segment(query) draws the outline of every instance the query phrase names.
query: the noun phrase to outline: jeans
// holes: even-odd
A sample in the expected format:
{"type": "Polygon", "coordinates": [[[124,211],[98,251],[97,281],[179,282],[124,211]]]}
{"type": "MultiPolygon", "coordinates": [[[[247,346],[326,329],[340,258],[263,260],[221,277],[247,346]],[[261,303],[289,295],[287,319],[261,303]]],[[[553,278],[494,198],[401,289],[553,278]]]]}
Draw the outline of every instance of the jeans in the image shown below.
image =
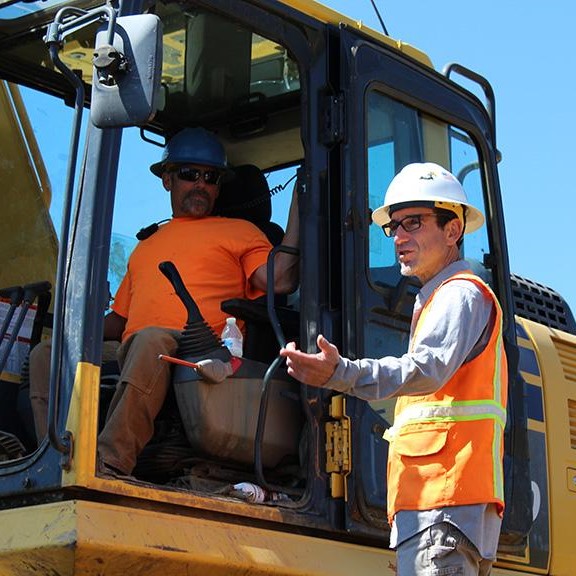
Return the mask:
{"type": "Polygon", "coordinates": [[[477,549],[463,533],[450,523],[444,522],[431,526],[400,544],[397,549],[397,576],[489,576],[493,561],[481,557],[477,549]]]}

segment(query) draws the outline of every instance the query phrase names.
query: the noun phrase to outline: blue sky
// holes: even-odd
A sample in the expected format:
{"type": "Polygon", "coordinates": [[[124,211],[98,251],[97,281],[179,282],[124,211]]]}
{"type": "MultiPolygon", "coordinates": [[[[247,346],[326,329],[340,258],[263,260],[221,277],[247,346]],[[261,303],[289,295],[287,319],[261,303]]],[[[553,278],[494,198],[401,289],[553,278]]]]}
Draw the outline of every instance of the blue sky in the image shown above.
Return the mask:
{"type": "MultiPolygon", "coordinates": [[[[488,0],[473,3],[460,0],[375,0],[389,34],[426,52],[440,71],[446,63],[457,62],[485,76],[491,82],[496,98],[497,145],[503,155],[499,170],[506,222],[511,271],[554,289],[562,295],[576,316],[576,257],[574,253],[576,222],[576,181],[571,170],[576,164],[576,83],[574,70],[576,6],[575,0],[536,1],[488,0]]],[[[377,30],[381,29],[370,0],[322,0],[324,4],[377,30]]]]}

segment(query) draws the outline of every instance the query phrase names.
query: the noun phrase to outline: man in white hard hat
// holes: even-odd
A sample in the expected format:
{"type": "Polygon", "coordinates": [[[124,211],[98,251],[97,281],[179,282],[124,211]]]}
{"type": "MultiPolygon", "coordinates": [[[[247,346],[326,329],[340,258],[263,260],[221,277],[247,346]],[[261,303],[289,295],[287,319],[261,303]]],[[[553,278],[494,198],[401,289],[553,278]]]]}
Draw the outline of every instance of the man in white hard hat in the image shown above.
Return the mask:
{"type": "Polygon", "coordinates": [[[402,576],[438,573],[489,575],[495,557],[504,506],[502,457],[506,407],[507,366],[502,341],[502,312],[494,294],[460,257],[462,236],[481,227],[484,216],[469,204],[461,184],[450,172],[432,162],[407,165],[390,183],[383,206],[374,211],[372,218],[394,242],[402,275],[417,277],[424,284],[415,301],[408,352],[400,357],[352,360],[341,357],[337,348],[321,335],[317,336],[318,354],[305,354],[290,342],[280,353],[287,358],[288,373],[304,383],[349,394],[367,400],[397,397],[394,424],[384,435],[390,443],[388,467],[388,515],[391,526],[391,547],[397,548],[397,573],[402,576]]]}

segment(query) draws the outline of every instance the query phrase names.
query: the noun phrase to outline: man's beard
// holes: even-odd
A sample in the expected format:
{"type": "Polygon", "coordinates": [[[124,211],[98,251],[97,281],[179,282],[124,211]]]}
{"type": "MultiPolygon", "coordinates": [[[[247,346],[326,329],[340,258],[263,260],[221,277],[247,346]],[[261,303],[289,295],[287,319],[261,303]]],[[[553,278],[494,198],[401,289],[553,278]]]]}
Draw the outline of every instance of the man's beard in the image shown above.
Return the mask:
{"type": "Polygon", "coordinates": [[[210,195],[205,190],[192,190],[185,195],[181,202],[181,210],[188,215],[196,217],[204,217],[210,215],[213,207],[210,195]]]}

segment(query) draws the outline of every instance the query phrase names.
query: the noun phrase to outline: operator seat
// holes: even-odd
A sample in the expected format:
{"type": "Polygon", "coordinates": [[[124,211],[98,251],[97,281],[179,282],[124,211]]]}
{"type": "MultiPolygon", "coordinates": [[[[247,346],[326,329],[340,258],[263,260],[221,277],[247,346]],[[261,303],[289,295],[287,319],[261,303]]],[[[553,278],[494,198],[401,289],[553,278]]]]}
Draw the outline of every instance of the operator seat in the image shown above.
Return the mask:
{"type": "Polygon", "coordinates": [[[214,206],[213,214],[231,218],[238,218],[250,221],[263,231],[273,246],[279,245],[282,241],[284,232],[281,226],[271,221],[272,212],[271,193],[265,176],[257,166],[250,164],[234,167],[235,179],[222,183],[219,195],[214,206]]]}
{"type": "MultiPolygon", "coordinates": [[[[214,214],[231,218],[240,218],[250,221],[263,231],[273,246],[277,246],[282,243],[284,232],[280,225],[271,221],[272,211],[271,193],[265,176],[256,165],[246,164],[234,168],[235,178],[222,184],[214,209],[214,214]]],[[[265,296],[255,300],[241,299],[231,299],[222,303],[221,309],[230,315],[242,319],[245,323],[244,356],[253,360],[270,363],[278,353],[279,348],[273,328],[268,318],[265,296]]],[[[299,314],[294,310],[286,307],[287,295],[275,295],[275,308],[284,332],[291,337],[297,337],[299,323],[299,314]]]]}

